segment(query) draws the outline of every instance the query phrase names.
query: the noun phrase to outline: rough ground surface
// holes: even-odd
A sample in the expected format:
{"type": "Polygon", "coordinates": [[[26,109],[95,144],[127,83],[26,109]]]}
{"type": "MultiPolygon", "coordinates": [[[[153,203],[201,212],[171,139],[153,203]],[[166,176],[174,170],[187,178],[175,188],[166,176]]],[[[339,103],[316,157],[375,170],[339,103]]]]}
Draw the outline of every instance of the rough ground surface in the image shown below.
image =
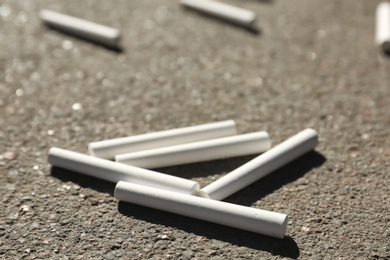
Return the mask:
{"type": "MultiPolygon", "coordinates": [[[[374,44],[375,7],[379,1],[354,0],[226,1],[258,12],[258,34],[180,7],[176,1],[161,0],[149,1],[51,1],[1,0],[0,9],[0,258],[55,259],[145,259],[220,259],[257,258],[270,259],[289,258],[312,259],[390,259],[389,197],[390,121],[390,58],[383,56],[374,44]],[[230,197],[226,201],[288,214],[290,219],[286,239],[280,240],[116,201],[113,195],[114,184],[62,170],[52,170],[47,161],[47,151],[52,145],[85,153],[88,142],[235,118],[242,133],[266,129],[276,144],[307,127],[314,127],[321,135],[321,143],[316,150],[230,197]],[[37,16],[39,10],[44,8],[58,11],[116,27],[122,31],[124,52],[117,52],[65,35],[42,26],[37,16]]],[[[252,156],[160,169],[164,172],[197,180],[204,186],[252,158],[252,156]]]]}

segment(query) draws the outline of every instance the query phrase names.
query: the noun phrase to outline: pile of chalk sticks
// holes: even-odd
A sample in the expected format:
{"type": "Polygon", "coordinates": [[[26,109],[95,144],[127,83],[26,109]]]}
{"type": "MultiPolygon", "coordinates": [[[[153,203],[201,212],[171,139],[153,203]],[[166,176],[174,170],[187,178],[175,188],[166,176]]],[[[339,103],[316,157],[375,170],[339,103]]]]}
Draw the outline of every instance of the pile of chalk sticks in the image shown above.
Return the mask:
{"type": "Polygon", "coordinates": [[[93,142],[88,145],[88,155],[54,147],[50,149],[48,157],[49,163],[54,166],[116,183],[114,195],[118,200],[203,220],[278,238],[284,238],[287,227],[287,215],[283,214],[220,201],[315,148],[318,143],[318,136],[315,130],[309,128],[302,131],[271,149],[271,141],[267,132],[257,132],[238,135],[235,120],[224,121],[163,131],[108,140],[93,142]],[[150,170],[154,168],[236,157],[255,154],[261,154],[253,159],[203,188],[197,182],[190,180],[150,170]]]}
{"type": "MultiPolygon", "coordinates": [[[[260,132],[238,135],[235,122],[230,120],[221,122],[164,131],[91,143],[88,146],[88,155],[53,147],[49,152],[49,163],[54,166],[116,183],[114,196],[120,200],[182,215],[283,239],[287,228],[287,215],[233,204],[220,201],[313,149],[319,143],[316,131],[312,129],[306,129],[271,149],[271,142],[267,132],[260,132]],[[157,172],[149,169],[248,155],[259,154],[259,156],[203,188],[197,182],[157,172]]],[[[49,27],[114,49],[120,49],[120,30],[78,18],[48,10],[41,10],[40,19],[49,27]]],[[[220,2],[207,0],[179,0],[181,5],[251,29],[255,27],[256,16],[254,12],[220,2]]],[[[382,44],[386,36],[387,28],[378,28],[377,44],[382,44]]]]}

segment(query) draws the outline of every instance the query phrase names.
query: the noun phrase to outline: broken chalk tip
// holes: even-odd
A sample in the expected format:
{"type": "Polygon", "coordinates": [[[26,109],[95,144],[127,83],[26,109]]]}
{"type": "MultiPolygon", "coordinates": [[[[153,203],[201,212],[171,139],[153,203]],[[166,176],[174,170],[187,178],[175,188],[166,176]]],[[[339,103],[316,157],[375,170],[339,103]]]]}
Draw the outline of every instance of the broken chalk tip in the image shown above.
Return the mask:
{"type": "Polygon", "coordinates": [[[209,199],[205,198],[187,195],[184,194],[179,196],[174,192],[123,182],[117,182],[114,193],[115,198],[121,201],[132,203],[181,215],[236,228],[252,232],[270,236],[282,239],[285,235],[288,220],[287,215],[280,213],[263,210],[209,199]]]}

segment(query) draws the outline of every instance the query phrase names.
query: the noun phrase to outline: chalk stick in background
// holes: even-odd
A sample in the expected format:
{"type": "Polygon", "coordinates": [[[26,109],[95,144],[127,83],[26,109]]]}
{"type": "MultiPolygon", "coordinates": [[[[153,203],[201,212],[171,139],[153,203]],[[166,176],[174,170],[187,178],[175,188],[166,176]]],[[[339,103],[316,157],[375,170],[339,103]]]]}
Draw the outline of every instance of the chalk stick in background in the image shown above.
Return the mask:
{"type": "Polygon", "coordinates": [[[108,181],[116,183],[120,181],[125,181],[147,186],[151,186],[156,188],[169,190],[174,192],[194,195],[198,195],[199,189],[199,184],[193,181],[161,173],[127,165],[75,152],[59,148],[54,147],[49,150],[48,161],[51,165],[108,181]]]}
{"type": "Polygon", "coordinates": [[[124,182],[120,181],[116,186],[114,195],[118,200],[136,204],[185,216],[203,220],[257,233],[282,239],[285,235],[287,227],[287,215],[279,213],[257,209],[209,199],[184,194],[179,196],[174,192],[124,182]]]}
{"type": "Polygon", "coordinates": [[[253,28],[256,20],[256,14],[252,11],[230,5],[221,2],[210,0],[181,0],[180,2],[183,6],[214,16],[245,27],[249,28],[253,28]]]}
{"type": "Polygon", "coordinates": [[[116,155],[145,150],[193,142],[229,136],[237,134],[236,123],[232,120],[225,121],[200,125],[174,129],[140,135],[93,142],[88,145],[89,154],[98,157],[106,159],[114,159],[116,155]]]}
{"type": "Polygon", "coordinates": [[[41,10],[39,15],[42,21],[48,26],[52,28],[75,36],[109,47],[115,49],[120,49],[120,33],[117,29],[85,20],[67,15],[52,11],[48,10],[41,10]]]}
{"type": "Polygon", "coordinates": [[[200,190],[208,195],[210,199],[218,200],[222,200],[270,173],[290,162],[310,151],[318,144],[318,136],[315,130],[311,129],[305,129],[282,143],[260,155],[252,160],[233,171],[229,173],[200,190]]]}
{"type": "Polygon", "coordinates": [[[381,47],[386,54],[390,54],[390,3],[388,2],[383,2],[379,4],[378,5],[376,9],[376,36],[375,41],[377,45],[381,47]]]}
{"type": "Polygon", "coordinates": [[[261,153],[267,151],[271,146],[271,141],[268,134],[265,132],[255,132],[257,133],[252,133],[233,136],[197,142],[148,150],[126,154],[118,155],[114,158],[117,162],[144,168],[156,168],[191,163],[221,159],[261,153]]]}

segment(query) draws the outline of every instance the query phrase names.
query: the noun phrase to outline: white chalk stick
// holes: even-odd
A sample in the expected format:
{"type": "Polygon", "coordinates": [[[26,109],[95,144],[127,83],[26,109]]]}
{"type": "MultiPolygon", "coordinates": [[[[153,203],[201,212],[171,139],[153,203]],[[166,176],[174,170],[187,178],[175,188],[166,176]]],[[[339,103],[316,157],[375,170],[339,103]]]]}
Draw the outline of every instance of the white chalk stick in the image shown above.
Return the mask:
{"type": "Polygon", "coordinates": [[[278,145],[231,172],[200,190],[208,195],[210,199],[221,200],[233,194],[243,188],[290,162],[313,149],[318,143],[318,136],[315,130],[311,129],[305,129],[287,140],[278,145]]]}
{"type": "Polygon", "coordinates": [[[378,46],[381,46],[386,53],[390,53],[390,3],[388,2],[383,2],[379,4],[378,5],[376,9],[376,36],[375,41],[378,46]]]}
{"type": "Polygon", "coordinates": [[[182,164],[199,162],[234,157],[262,153],[271,148],[271,141],[268,134],[265,132],[252,133],[239,135],[191,143],[154,149],[114,156],[117,162],[144,168],[153,168],[170,166],[182,164]]]}
{"type": "Polygon", "coordinates": [[[180,3],[185,6],[210,15],[241,25],[247,27],[253,27],[256,19],[256,14],[252,11],[241,8],[216,1],[208,0],[181,0],[180,3]]]}
{"type": "Polygon", "coordinates": [[[42,21],[50,27],[73,35],[88,40],[110,47],[115,48],[119,48],[120,33],[117,29],[106,26],[81,19],[63,14],[48,10],[42,10],[39,14],[42,21]]]}
{"type": "Polygon", "coordinates": [[[172,191],[187,194],[196,195],[199,190],[199,184],[193,181],[144,169],[122,164],[107,160],[90,156],[75,152],[53,147],[49,151],[48,161],[51,165],[98,178],[115,183],[121,181],[131,182],[134,183],[172,191]]]}
{"type": "Polygon", "coordinates": [[[253,232],[278,238],[284,238],[287,227],[287,215],[279,213],[257,209],[209,199],[187,195],[182,195],[178,196],[177,193],[149,187],[123,182],[118,182],[115,189],[114,195],[118,200],[136,204],[177,214],[232,227],[253,232]]]}
{"type": "Polygon", "coordinates": [[[163,147],[211,139],[234,135],[237,134],[236,125],[233,120],[219,122],[187,127],[139,135],[121,138],[106,140],[97,142],[93,142],[88,145],[89,154],[98,157],[106,159],[114,159],[115,155],[116,155],[163,147]]]}

